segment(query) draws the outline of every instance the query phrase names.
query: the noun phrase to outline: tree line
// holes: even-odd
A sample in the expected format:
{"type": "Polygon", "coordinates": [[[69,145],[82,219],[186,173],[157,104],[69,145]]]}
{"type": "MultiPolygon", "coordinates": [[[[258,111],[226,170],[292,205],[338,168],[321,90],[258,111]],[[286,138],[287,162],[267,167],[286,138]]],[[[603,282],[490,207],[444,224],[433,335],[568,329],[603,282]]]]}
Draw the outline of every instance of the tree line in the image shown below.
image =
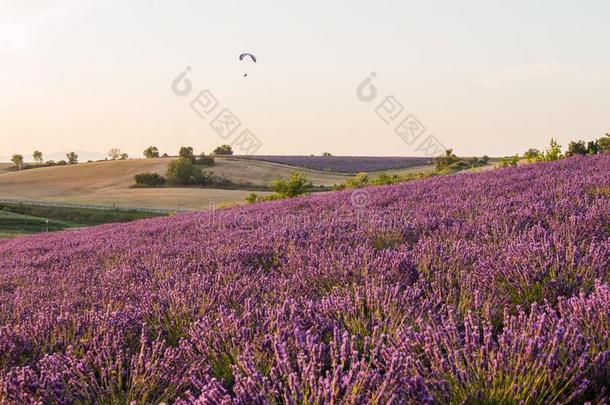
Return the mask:
{"type": "MultiPolygon", "coordinates": [[[[207,155],[203,152],[195,156],[193,147],[182,146],[178,152],[178,158],[171,161],[168,165],[165,177],[157,173],[148,172],[139,174],[133,177],[137,186],[160,186],[168,183],[173,185],[186,186],[197,186],[214,185],[218,187],[227,187],[232,185],[232,182],[225,178],[213,175],[213,172],[204,172],[201,166],[211,166],[215,165],[215,161],[214,156],[225,155],[232,155],[233,151],[230,145],[220,145],[212,151],[212,156],[207,155]]],[[[159,149],[154,146],[150,146],[144,150],[143,154],[145,158],[159,158],[159,149]]]]}
{"type": "MultiPolygon", "coordinates": [[[[52,166],[59,165],[78,164],[78,155],[74,152],[70,152],[66,154],[66,160],[60,160],[56,162],[52,160],[45,162],[44,161],[42,152],[38,151],[34,151],[32,156],[38,167],[39,166],[52,166]]],[[[14,154],[11,159],[11,161],[17,169],[21,170],[25,167],[25,163],[23,155],[19,154],[14,154]]]]}
{"type": "MultiPolygon", "coordinates": [[[[43,153],[36,149],[32,154],[33,161],[36,163],[33,167],[26,164],[23,154],[16,154],[12,155],[11,161],[15,166],[16,169],[21,170],[28,168],[56,166],[67,165],[71,165],[79,163],[79,156],[74,152],[70,152],[66,154],[66,159],[57,161],[52,160],[44,161],[43,153]]],[[[192,147],[181,147],[179,151],[179,157],[185,157],[190,160],[195,164],[208,165],[214,165],[213,157],[207,156],[203,152],[197,156],[194,156],[192,147]]],[[[106,160],[125,160],[129,159],[129,155],[123,152],[118,148],[113,148],[108,151],[106,160]]],[[[154,158],[169,157],[168,153],[160,154],[158,147],[154,146],[149,146],[143,152],[144,158],[154,158]]],[[[230,145],[220,145],[213,150],[212,155],[220,156],[223,155],[233,155],[233,151],[230,145]]]]}
{"type": "MultiPolygon", "coordinates": [[[[582,155],[593,155],[601,153],[610,153],[610,134],[606,134],[598,139],[586,141],[582,140],[570,141],[565,153],[562,152],[562,147],[555,138],[550,139],[549,146],[542,151],[536,148],[530,148],[521,156],[529,163],[551,161],[555,161],[567,157],[582,155]]],[[[516,166],[521,158],[518,154],[513,156],[501,159],[500,166],[504,167],[509,166],[516,166]]]]}

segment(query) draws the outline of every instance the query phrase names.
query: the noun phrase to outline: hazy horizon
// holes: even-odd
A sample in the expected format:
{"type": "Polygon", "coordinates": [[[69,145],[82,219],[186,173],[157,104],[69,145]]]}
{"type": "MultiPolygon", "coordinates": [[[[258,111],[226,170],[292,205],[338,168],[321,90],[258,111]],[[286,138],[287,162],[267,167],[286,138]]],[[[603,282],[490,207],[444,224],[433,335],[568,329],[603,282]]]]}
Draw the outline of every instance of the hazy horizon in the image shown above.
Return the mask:
{"type": "Polygon", "coordinates": [[[610,24],[610,2],[586,1],[578,4],[566,1],[471,1],[467,3],[394,1],[378,2],[350,1],[294,3],[256,2],[222,2],[137,0],[129,2],[64,0],[60,1],[0,1],[0,90],[0,160],[19,152],[29,159],[34,149],[48,153],[75,150],[104,154],[115,147],[137,158],[146,146],[157,145],[161,152],[175,153],[180,146],[193,146],[196,151],[211,151],[215,146],[228,142],[210,128],[212,117],[200,118],[189,105],[200,91],[208,88],[222,108],[230,109],[242,124],[239,130],[249,129],[262,143],[256,154],[318,155],[325,151],[338,155],[422,156],[415,144],[406,144],[374,111],[384,97],[391,95],[426,127],[426,132],[460,155],[506,155],[523,152],[530,147],[543,148],[553,136],[565,147],[570,140],[598,138],[610,130],[610,24]],[[373,71],[378,98],[368,104],[356,96],[357,88],[373,71]],[[192,92],[181,98],[172,92],[172,82],[188,65],[192,92]],[[258,57],[258,63],[237,60],[241,52],[251,52],[258,57]]]}

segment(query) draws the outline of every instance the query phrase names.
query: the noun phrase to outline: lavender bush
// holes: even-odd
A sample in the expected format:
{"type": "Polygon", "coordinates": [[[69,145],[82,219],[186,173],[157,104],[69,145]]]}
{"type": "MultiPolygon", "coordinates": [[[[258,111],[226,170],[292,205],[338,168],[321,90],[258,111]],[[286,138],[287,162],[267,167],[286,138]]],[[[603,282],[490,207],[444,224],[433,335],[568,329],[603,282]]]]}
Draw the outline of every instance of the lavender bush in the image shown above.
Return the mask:
{"type": "Polygon", "coordinates": [[[347,156],[316,156],[260,155],[251,155],[247,156],[235,156],[235,158],[264,161],[318,170],[347,173],[370,172],[397,169],[402,169],[431,164],[433,160],[423,157],[369,157],[347,156]]]}
{"type": "Polygon", "coordinates": [[[607,400],[610,374],[610,154],[477,173],[442,177],[416,182],[319,195],[208,212],[0,241],[0,403],[177,403],[181,404],[476,403],[602,403],[607,400]]]}

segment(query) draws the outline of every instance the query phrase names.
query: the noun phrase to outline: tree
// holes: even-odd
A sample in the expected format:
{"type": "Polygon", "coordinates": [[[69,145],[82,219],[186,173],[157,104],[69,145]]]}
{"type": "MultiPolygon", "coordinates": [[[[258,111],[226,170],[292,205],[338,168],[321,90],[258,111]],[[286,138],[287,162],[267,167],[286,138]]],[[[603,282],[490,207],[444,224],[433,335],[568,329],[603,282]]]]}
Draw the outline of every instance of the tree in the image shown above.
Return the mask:
{"type": "Polygon", "coordinates": [[[593,155],[598,153],[599,151],[599,147],[597,141],[589,141],[587,144],[587,152],[589,155],[593,155]]]}
{"type": "Polygon", "coordinates": [[[121,156],[121,150],[117,148],[112,148],[108,153],[108,158],[109,156],[112,160],[116,160],[120,158],[121,156]]]}
{"type": "Polygon", "coordinates": [[[568,146],[568,149],[566,153],[566,156],[582,155],[586,155],[587,153],[587,148],[584,141],[580,140],[581,141],[571,141],[568,146]]]}
{"type": "Polygon", "coordinates": [[[41,164],[43,161],[43,156],[42,152],[36,150],[36,151],[33,152],[33,158],[36,162],[37,164],[41,164]]]}
{"type": "Polygon", "coordinates": [[[121,153],[120,158],[120,160],[127,160],[129,157],[130,156],[126,153],[121,153]]]}
{"type": "Polygon", "coordinates": [[[551,138],[549,146],[549,148],[545,150],[544,155],[544,160],[547,161],[554,161],[559,160],[562,156],[561,147],[558,143],[554,138],[551,138]]]}
{"type": "Polygon", "coordinates": [[[466,163],[472,168],[479,167],[477,166],[484,164],[476,157],[471,157],[473,158],[469,158],[466,163]]]}
{"type": "Polygon", "coordinates": [[[599,153],[606,153],[610,152],[610,134],[606,134],[605,136],[597,140],[598,150],[599,148],[599,153]]]}
{"type": "Polygon", "coordinates": [[[435,158],[434,161],[436,165],[436,170],[438,171],[442,170],[455,163],[459,161],[459,160],[455,154],[453,154],[453,150],[451,149],[447,149],[444,156],[440,156],[435,158]]]}
{"type": "Polygon", "coordinates": [[[145,158],[159,158],[160,156],[158,148],[155,146],[150,146],[144,150],[143,154],[145,158]]]}
{"type": "Polygon", "coordinates": [[[328,152],[323,152],[322,155],[324,157],[332,157],[332,154],[328,152]]]}
{"type": "Polygon", "coordinates": [[[195,163],[195,159],[192,147],[181,147],[179,151],[179,157],[188,159],[193,163],[195,163]]]}
{"type": "Polygon", "coordinates": [[[533,162],[537,160],[541,157],[541,152],[537,149],[533,148],[529,148],[524,154],[524,157],[529,163],[533,162]]]}
{"type": "Polygon", "coordinates": [[[219,146],[218,147],[214,149],[213,154],[216,155],[233,155],[233,151],[230,145],[225,145],[227,144],[219,146]]]}
{"type": "Polygon", "coordinates": [[[291,173],[290,179],[288,181],[282,180],[275,180],[273,187],[275,193],[283,198],[292,197],[306,193],[307,191],[312,185],[308,180],[306,176],[299,172],[296,171],[291,173]]]}
{"type": "Polygon", "coordinates": [[[70,153],[66,154],[67,162],[69,164],[77,164],[78,162],[78,155],[74,152],[68,152],[70,153]]]}
{"type": "Polygon", "coordinates": [[[391,175],[391,176],[385,173],[381,173],[378,177],[378,178],[373,180],[371,183],[374,185],[387,185],[394,184],[400,181],[400,177],[399,176],[395,174],[391,175]]]}
{"type": "Polygon", "coordinates": [[[22,155],[18,154],[14,154],[11,159],[11,162],[15,164],[16,168],[20,170],[22,169],[24,163],[24,159],[22,155]]]}
{"type": "Polygon", "coordinates": [[[166,177],[170,183],[181,185],[186,185],[205,184],[207,178],[200,168],[193,164],[189,158],[181,157],[173,160],[168,164],[166,177]]]}

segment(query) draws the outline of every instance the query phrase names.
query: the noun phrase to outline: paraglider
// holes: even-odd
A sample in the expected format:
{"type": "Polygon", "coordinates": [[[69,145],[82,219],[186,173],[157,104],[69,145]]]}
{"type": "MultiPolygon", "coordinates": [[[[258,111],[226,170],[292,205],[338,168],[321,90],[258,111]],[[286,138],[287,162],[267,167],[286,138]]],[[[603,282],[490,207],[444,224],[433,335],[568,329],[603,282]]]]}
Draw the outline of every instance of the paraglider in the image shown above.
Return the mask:
{"type": "Polygon", "coordinates": [[[249,57],[255,62],[257,61],[255,56],[253,54],[247,53],[242,53],[239,57],[240,61],[242,61],[245,57],[249,57]]]}
{"type": "MultiPolygon", "coordinates": [[[[256,56],[250,53],[243,53],[239,55],[239,60],[242,61],[246,58],[249,57],[255,64],[256,62],[256,56]]],[[[247,73],[244,73],[244,77],[247,77],[247,73]]]]}

